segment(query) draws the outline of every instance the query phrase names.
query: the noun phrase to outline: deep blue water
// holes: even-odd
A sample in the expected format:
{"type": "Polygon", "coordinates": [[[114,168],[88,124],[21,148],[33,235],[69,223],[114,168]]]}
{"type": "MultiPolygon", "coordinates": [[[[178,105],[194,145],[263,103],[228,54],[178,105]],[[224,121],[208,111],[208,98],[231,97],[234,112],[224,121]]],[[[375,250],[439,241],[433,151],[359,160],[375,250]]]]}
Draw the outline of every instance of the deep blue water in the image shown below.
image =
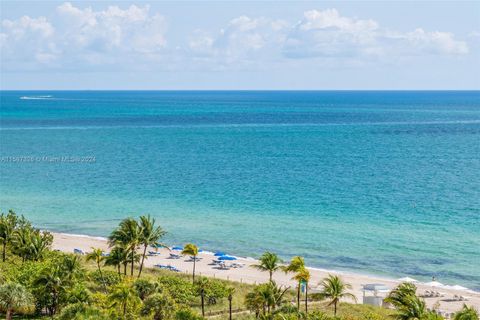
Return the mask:
{"type": "Polygon", "coordinates": [[[0,208],[4,211],[13,208],[35,222],[38,226],[64,232],[105,236],[125,216],[151,213],[169,231],[168,242],[173,243],[195,242],[207,250],[221,249],[240,255],[257,256],[264,250],[272,250],[287,258],[293,255],[305,255],[308,265],[398,277],[406,275],[426,280],[435,274],[442,282],[480,289],[480,92],[221,92],[166,92],[84,91],[22,92],[2,91],[1,96],[0,127],[0,208]],[[38,99],[19,98],[46,96],[38,99]]]}

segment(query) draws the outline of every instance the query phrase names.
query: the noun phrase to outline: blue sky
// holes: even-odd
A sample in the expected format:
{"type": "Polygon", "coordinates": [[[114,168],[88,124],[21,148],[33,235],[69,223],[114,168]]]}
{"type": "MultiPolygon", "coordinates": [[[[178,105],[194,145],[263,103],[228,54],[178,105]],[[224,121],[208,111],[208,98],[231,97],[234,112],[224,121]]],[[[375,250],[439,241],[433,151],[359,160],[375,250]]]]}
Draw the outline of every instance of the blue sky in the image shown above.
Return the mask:
{"type": "Polygon", "coordinates": [[[108,1],[1,1],[0,46],[1,50],[0,85],[2,89],[314,89],[480,89],[480,2],[444,1],[382,1],[293,2],[281,1],[166,2],[108,1]]]}

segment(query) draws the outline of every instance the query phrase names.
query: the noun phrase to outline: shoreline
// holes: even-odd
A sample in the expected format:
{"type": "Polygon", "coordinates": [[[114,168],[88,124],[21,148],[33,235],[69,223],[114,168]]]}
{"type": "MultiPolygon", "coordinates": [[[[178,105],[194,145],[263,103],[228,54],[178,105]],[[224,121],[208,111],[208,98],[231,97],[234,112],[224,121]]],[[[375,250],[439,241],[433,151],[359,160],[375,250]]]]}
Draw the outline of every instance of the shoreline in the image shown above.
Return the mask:
{"type": "MultiPolygon", "coordinates": [[[[218,269],[209,264],[214,257],[212,252],[202,252],[197,256],[203,259],[196,263],[197,275],[211,277],[234,281],[256,284],[268,281],[268,274],[255,269],[250,266],[257,261],[255,258],[234,256],[239,260],[233,262],[245,265],[241,268],[234,268],[227,270],[218,269]]],[[[464,303],[480,309],[480,293],[472,290],[458,290],[448,286],[438,287],[431,287],[418,281],[417,286],[417,294],[421,294],[428,289],[443,293],[445,297],[424,298],[428,307],[432,308],[437,302],[440,306],[439,310],[446,312],[455,312],[461,308],[464,303]],[[460,295],[467,297],[468,301],[447,301],[455,295],[460,295]]],[[[363,295],[362,284],[381,283],[392,289],[400,283],[398,280],[381,276],[359,274],[349,271],[339,271],[320,268],[308,267],[311,273],[310,293],[316,292],[319,281],[329,274],[337,274],[353,286],[351,291],[357,298],[361,304],[363,295]]],[[[55,232],[50,231],[54,237],[52,248],[67,253],[72,253],[75,248],[88,252],[93,246],[108,251],[107,238],[84,235],[55,232]]],[[[168,259],[170,251],[160,247],[158,256],[150,256],[145,258],[145,267],[155,268],[155,264],[171,265],[186,273],[191,273],[192,263],[182,259],[168,259]]],[[[278,271],[274,275],[274,280],[281,285],[295,287],[296,283],[291,280],[292,275],[278,271]]]]}

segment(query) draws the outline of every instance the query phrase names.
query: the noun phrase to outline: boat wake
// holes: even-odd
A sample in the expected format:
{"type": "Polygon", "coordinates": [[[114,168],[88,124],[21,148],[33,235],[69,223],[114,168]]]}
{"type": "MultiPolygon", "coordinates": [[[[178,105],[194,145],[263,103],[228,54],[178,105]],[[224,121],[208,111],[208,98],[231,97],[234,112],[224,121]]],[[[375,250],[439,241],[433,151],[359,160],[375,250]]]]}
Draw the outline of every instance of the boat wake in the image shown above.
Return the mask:
{"type": "Polygon", "coordinates": [[[21,96],[20,99],[23,100],[45,100],[54,99],[52,95],[42,95],[40,96],[21,96]]]}

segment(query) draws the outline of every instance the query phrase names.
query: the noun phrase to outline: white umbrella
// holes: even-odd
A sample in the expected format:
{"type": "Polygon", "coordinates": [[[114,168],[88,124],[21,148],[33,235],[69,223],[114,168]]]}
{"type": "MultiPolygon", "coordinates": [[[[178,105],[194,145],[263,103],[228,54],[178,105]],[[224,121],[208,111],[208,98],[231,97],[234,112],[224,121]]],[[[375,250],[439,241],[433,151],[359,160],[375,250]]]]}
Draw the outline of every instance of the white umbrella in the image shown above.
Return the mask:
{"type": "Polygon", "coordinates": [[[429,281],[431,282],[424,283],[424,285],[434,287],[443,287],[445,286],[441,283],[437,281],[429,281]]]}
{"type": "Polygon", "coordinates": [[[408,277],[402,277],[404,278],[400,278],[396,280],[403,282],[414,283],[418,282],[418,280],[408,277]]]}

